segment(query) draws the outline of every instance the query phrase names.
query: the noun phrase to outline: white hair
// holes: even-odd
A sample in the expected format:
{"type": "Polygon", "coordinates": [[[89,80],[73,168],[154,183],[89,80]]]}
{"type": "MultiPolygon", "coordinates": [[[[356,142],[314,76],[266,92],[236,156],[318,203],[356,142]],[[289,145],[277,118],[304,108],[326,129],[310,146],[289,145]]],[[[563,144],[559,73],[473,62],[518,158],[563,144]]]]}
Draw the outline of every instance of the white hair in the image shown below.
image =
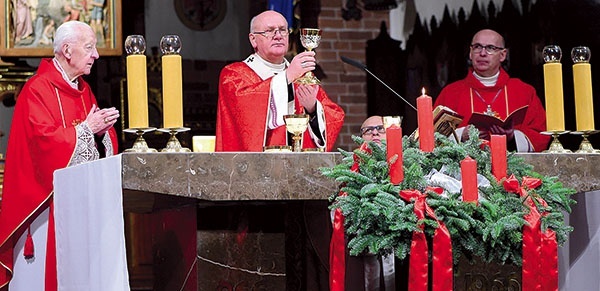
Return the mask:
{"type": "Polygon", "coordinates": [[[62,24],[57,28],[54,39],[53,46],[54,54],[61,54],[61,49],[64,44],[70,42],[77,40],[81,35],[81,31],[85,29],[92,29],[89,25],[83,22],[79,21],[69,21],[62,24]]]}

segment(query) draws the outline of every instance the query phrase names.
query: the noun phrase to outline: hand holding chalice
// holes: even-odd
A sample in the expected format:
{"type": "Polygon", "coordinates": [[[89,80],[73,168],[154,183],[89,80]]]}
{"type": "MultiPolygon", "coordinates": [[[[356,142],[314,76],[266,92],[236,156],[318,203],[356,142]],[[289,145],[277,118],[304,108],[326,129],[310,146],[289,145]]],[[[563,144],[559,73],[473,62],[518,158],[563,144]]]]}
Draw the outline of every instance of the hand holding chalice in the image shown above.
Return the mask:
{"type": "MultiPolygon", "coordinates": [[[[321,29],[315,28],[300,28],[300,40],[303,46],[309,51],[311,51],[319,46],[321,38],[321,33],[322,33],[321,29]]],[[[303,76],[295,81],[297,82],[295,83],[311,85],[320,84],[320,81],[316,78],[312,72],[308,72],[303,76]]]]}

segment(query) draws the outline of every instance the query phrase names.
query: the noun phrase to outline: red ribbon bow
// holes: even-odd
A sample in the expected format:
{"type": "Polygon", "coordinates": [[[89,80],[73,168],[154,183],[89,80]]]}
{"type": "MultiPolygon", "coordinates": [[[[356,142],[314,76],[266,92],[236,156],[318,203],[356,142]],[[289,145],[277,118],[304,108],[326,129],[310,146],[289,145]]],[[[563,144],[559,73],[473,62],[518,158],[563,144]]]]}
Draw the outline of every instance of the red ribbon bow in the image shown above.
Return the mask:
{"type": "Polygon", "coordinates": [[[542,182],[538,179],[529,177],[523,177],[521,185],[514,175],[512,175],[502,183],[506,191],[512,193],[517,193],[522,197],[526,197],[525,204],[531,211],[523,217],[528,223],[523,228],[523,241],[522,254],[523,258],[522,271],[522,290],[558,290],[558,248],[555,232],[549,229],[541,232],[541,218],[546,213],[540,213],[533,199],[546,208],[547,204],[542,198],[536,195],[528,195],[528,190],[532,190],[540,186],[542,182]]]}
{"type": "MultiPolygon", "coordinates": [[[[432,290],[452,290],[453,286],[453,264],[451,238],[448,230],[444,223],[438,220],[432,208],[426,202],[426,195],[421,193],[417,190],[400,190],[400,197],[407,201],[414,201],[414,212],[417,217],[418,221],[425,219],[425,214],[437,221],[439,227],[434,231],[433,244],[433,271],[432,290]]],[[[423,232],[424,226],[420,224],[421,231],[414,231],[411,246],[409,264],[409,290],[428,290],[428,248],[425,233],[423,232]]],[[[442,189],[429,187],[426,190],[439,194],[442,189]]]]}

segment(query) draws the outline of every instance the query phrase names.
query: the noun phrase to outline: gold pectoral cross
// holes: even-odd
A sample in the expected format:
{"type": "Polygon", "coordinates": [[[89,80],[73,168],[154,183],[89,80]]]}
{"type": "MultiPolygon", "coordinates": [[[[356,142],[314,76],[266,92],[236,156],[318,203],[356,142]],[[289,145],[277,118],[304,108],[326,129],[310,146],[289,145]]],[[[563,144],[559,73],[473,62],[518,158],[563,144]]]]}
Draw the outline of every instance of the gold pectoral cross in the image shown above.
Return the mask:
{"type": "Polygon", "coordinates": [[[485,112],[483,113],[486,115],[493,116],[497,118],[500,118],[499,114],[495,111],[494,112],[491,108],[491,105],[487,105],[487,108],[485,112]]]}

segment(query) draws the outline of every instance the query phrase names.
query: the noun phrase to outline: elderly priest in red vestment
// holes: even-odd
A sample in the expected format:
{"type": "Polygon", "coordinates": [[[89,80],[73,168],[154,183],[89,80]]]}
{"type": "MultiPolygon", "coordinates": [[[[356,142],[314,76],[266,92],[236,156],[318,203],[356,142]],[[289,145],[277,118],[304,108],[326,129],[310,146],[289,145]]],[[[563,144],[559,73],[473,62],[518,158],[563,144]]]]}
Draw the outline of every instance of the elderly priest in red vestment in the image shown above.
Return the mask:
{"type": "Polygon", "coordinates": [[[288,114],[301,113],[310,114],[309,128],[303,135],[303,148],[320,148],[328,151],[332,149],[343,123],[344,113],[340,106],[331,101],[320,85],[296,85],[294,81],[316,67],[315,53],[311,51],[299,53],[289,63],[283,56],[288,52],[289,40],[288,23],[282,15],[274,11],[266,11],[251,19],[249,38],[255,52],[243,61],[228,65],[221,71],[216,129],[216,151],[244,151],[261,152],[265,146],[290,145],[283,117],[288,114]]]}
{"type": "Polygon", "coordinates": [[[10,291],[19,290],[57,290],[53,211],[53,174],[55,170],[87,162],[117,153],[117,137],[113,126],[120,114],[115,108],[99,109],[96,99],[89,86],[81,76],[90,74],[93,63],[99,57],[96,47],[96,36],[88,24],[76,21],[63,23],[56,31],[54,42],[54,59],[42,59],[36,74],[26,83],[18,96],[13,116],[6,157],[4,184],[0,216],[0,290],[8,286],[10,291]]]}

